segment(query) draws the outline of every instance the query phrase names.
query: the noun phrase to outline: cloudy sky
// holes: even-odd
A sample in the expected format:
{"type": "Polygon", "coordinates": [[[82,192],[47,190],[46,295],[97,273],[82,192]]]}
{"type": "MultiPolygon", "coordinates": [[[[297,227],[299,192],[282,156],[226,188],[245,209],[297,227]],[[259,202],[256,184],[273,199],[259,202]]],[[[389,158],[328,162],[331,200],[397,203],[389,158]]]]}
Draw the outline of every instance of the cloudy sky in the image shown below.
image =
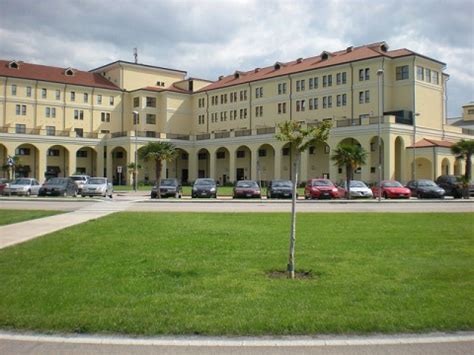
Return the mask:
{"type": "Polygon", "coordinates": [[[449,116],[461,115],[461,105],[474,100],[474,0],[468,0],[313,0],[201,0],[135,1],[115,0],[0,0],[0,58],[88,70],[119,59],[133,62],[133,48],[138,47],[140,63],[186,70],[190,76],[214,80],[220,75],[270,65],[277,61],[287,61],[319,54],[324,50],[333,51],[343,49],[350,45],[359,45],[385,40],[393,50],[404,47],[447,63],[446,72],[451,75],[448,85],[448,106],[449,116]]]}

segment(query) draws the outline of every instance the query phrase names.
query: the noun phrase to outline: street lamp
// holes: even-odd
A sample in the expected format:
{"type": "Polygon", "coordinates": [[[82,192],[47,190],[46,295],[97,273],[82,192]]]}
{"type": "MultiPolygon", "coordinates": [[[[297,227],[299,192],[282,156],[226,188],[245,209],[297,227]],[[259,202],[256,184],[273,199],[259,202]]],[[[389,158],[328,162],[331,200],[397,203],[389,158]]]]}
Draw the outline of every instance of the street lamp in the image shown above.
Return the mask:
{"type": "Polygon", "coordinates": [[[413,116],[413,153],[413,163],[412,176],[412,180],[416,180],[416,146],[415,148],[416,140],[416,117],[420,115],[419,113],[414,113],[413,116]]]}
{"type": "Polygon", "coordinates": [[[378,160],[378,201],[381,202],[381,191],[382,169],[382,163],[381,140],[381,121],[383,114],[383,84],[384,70],[380,68],[377,72],[378,82],[378,134],[377,138],[378,160]]]}
{"type": "Polygon", "coordinates": [[[133,117],[135,132],[135,143],[134,162],[134,168],[133,172],[134,182],[134,190],[136,193],[137,189],[137,168],[138,160],[137,153],[138,155],[137,142],[137,129],[139,113],[137,111],[133,111],[133,117]]]}

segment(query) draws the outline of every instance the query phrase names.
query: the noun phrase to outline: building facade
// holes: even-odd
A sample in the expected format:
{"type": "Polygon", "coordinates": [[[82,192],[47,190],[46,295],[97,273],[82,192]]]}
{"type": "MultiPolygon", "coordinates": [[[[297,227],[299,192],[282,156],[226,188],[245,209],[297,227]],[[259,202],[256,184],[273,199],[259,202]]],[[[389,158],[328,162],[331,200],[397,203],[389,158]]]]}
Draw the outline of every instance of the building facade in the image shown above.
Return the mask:
{"type": "MultiPolygon", "coordinates": [[[[176,161],[165,164],[166,176],[190,182],[199,177],[211,177],[225,184],[247,177],[263,181],[290,177],[291,158],[288,147],[274,138],[278,124],[286,120],[295,120],[310,126],[329,119],[333,125],[327,144],[317,144],[302,155],[299,178],[327,177],[335,181],[344,178],[344,173],[330,162],[331,151],[340,143],[359,144],[369,152],[368,163],[356,171],[356,178],[369,182],[377,181],[379,162],[384,179],[395,179],[405,182],[413,177],[433,179],[442,174],[461,174],[464,167],[450,152],[449,145],[462,139],[473,139],[473,131],[446,124],[446,64],[406,49],[390,50],[384,41],[334,52],[324,51],[319,55],[246,71],[236,71],[215,81],[188,78],[185,71],[119,61],[86,72],[71,68],[59,68],[6,60],[0,61],[0,163],[5,167],[8,156],[18,156],[21,162],[16,174],[41,179],[51,176],[66,176],[76,173],[105,176],[117,182],[132,183],[126,166],[135,161],[136,150],[151,141],[170,141],[180,150],[176,161]],[[382,146],[378,150],[379,133],[382,146]]],[[[140,162],[139,181],[155,181],[153,163],[140,162]]]]}

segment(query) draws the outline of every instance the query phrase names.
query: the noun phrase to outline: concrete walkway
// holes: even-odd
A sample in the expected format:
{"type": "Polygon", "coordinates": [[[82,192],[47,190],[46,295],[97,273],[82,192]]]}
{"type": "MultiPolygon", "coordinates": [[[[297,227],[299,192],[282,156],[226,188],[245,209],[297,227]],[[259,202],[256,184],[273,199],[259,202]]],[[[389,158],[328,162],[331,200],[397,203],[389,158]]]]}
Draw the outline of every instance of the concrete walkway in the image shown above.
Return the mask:
{"type": "Polygon", "coordinates": [[[0,227],[0,249],[21,243],[65,228],[114,213],[126,210],[134,200],[123,200],[119,201],[109,200],[104,200],[93,204],[89,204],[75,211],[43,218],[35,219],[13,224],[6,225],[0,227]]]}

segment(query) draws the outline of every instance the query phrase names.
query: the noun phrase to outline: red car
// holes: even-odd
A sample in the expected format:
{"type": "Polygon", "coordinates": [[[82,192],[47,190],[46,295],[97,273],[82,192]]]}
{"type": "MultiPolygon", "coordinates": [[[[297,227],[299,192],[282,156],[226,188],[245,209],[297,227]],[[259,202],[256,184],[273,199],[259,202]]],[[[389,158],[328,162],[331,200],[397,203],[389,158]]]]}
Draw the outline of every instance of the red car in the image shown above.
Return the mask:
{"type": "Polygon", "coordinates": [[[339,193],[337,188],[330,180],[326,179],[311,179],[307,181],[304,192],[305,199],[334,199],[339,198],[339,193]]]}
{"type": "Polygon", "coordinates": [[[8,186],[9,180],[4,178],[0,178],[0,195],[4,194],[3,193],[3,190],[8,186]]]}
{"type": "Polygon", "coordinates": [[[257,182],[253,180],[241,180],[236,182],[236,184],[233,190],[233,197],[234,199],[239,198],[261,198],[261,191],[259,186],[257,182]]]}
{"type": "Polygon", "coordinates": [[[372,187],[372,191],[375,198],[381,196],[387,199],[394,199],[396,198],[409,199],[411,195],[411,190],[403,186],[400,182],[393,180],[383,180],[380,184],[380,192],[377,184],[372,187]]]}

